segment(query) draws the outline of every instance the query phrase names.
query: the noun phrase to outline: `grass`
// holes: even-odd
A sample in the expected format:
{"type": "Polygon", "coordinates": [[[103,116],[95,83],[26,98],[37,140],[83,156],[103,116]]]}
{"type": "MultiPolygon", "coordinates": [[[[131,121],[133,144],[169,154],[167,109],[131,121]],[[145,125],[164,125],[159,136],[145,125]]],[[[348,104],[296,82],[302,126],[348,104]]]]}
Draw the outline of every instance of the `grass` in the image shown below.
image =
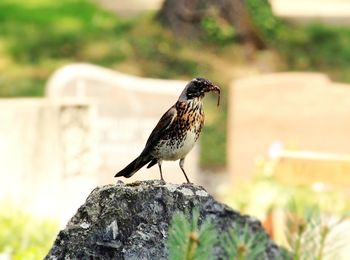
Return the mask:
{"type": "Polygon", "coordinates": [[[43,259],[48,252],[53,243],[58,227],[53,221],[36,218],[18,209],[16,209],[6,203],[1,203],[0,222],[0,255],[4,253],[3,257],[9,256],[9,259],[19,260],[20,259],[43,259]]]}
{"type": "MultiPolygon", "coordinates": [[[[205,74],[209,68],[207,64],[200,65],[196,60],[186,58],[182,53],[183,45],[171,35],[167,33],[156,23],[150,15],[133,19],[126,19],[122,20],[94,5],[91,1],[79,0],[64,0],[57,2],[42,0],[40,5],[35,5],[31,2],[5,1],[0,2],[0,32],[2,36],[0,47],[0,55],[6,60],[0,66],[0,71],[4,74],[2,82],[0,95],[7,96],[11,93],[15,95],[41,95],[42,91],[35,90],[29,80],[27,89],[33,89],[32,93],[6,90],[17,80],[18,76],[22,79],[45,80],[55,69],[64,64],[81,61],[93,63],[114,68],[121,66],[125,63],[135,66],[130,72],[143,76],[166,78],[189,78],[199,74],[205,74]],[[22,67],[32,67],[31,73],[22,73],[22,67]]],[[[39,81],[38,88],[43,88],[39,81]]]]}
{"type": "Polygon", "coordinates": [[[346,82],[350,82],[350,77],[348,72],[350,68],[350,63],[348,62],[350,58],[350,28],[347,26],[341,26],[313,23],[314,24],[298,25],[290,24],[274,16],[267,0],[248,0],[247,2],[254,22],[256,24],[261,35],[271,48],[276,49],[284,61],[284,67],[290,70],[319,71],[327,73],[333,80],[346,82]]]}

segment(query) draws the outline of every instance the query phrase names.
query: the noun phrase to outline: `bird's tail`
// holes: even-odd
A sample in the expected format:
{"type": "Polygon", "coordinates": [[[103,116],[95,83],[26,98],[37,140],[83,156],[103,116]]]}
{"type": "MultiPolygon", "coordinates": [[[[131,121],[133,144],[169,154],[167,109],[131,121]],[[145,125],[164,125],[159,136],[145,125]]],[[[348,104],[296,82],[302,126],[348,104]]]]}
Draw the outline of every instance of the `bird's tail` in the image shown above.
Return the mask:
{"type": "Polygon", "coordinates": [[[120,177],[122,176],[128,178],[130,177],[145,165],[152,160],[150,159],[152,158],[145,158],[145,157],[141,155],[134,160],[128,165],[123,169],[117,173],[114,177],[120,177]]]}

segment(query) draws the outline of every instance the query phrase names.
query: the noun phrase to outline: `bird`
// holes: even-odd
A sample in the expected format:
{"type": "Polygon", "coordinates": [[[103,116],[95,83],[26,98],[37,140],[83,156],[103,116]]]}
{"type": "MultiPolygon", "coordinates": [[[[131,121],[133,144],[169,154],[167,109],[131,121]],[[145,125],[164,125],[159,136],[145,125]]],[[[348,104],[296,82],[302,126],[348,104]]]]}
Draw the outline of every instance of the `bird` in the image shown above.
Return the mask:
{"type": "Polygon", "coordinates": [[[114,177],[130,177],[147,164],[147,169],[158,163],[160,175],[160,179],[164,181],[162,170],[162,161],[174,161],[179,160],[179,165],[186,179],[187,183],[191,183],[185,171],[184,166],[185,157],[193,147],[198,139],[204,123],[204,113],[202,100],[207,92],[216,92],[218,96],[217,105],[219,107],[220,99],[220,88],[205,78],[198,77],[191,80],[185,87],[175,104],[168,109],[161,118],[151,133],[141,154],[123,169],[118,172],[114,177]]]}

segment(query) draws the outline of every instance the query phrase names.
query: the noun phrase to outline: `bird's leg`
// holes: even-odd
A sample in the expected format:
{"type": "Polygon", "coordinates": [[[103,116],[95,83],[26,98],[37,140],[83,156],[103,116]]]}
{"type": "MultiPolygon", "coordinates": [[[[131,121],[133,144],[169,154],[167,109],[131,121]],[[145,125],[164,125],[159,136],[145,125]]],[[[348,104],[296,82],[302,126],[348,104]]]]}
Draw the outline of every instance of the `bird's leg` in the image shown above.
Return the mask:
{"type": "Polygon", "coordinates": [[[180,158],[179,165],[187,181],[187,183],[191,183],[188,178],[185,172],[184,167],[184,162],[185,158],[182,158],[181,160],[180,158]]]}
{"type": "Polygon", "coordinates": [[[158,160],[158,164],[160,173],[161,180],[164,181],[162,173],[162,167],[161,169],[162,160],[158,160]]]}

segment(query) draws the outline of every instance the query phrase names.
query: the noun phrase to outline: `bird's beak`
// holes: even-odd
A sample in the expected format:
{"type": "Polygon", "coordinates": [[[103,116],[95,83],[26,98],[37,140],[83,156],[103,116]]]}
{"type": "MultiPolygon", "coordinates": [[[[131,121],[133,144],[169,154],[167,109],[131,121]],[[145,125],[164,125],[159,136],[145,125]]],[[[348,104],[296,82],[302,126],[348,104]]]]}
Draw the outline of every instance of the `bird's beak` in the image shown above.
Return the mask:
{"type": "Polygon", "coordinates": [[[208,88],[207,92],[215,92],[219,95],[218,96],[217,106],[219,106],[220,102],[220,88],[218,86],[214,85],[210,85],[208,88]]]}

